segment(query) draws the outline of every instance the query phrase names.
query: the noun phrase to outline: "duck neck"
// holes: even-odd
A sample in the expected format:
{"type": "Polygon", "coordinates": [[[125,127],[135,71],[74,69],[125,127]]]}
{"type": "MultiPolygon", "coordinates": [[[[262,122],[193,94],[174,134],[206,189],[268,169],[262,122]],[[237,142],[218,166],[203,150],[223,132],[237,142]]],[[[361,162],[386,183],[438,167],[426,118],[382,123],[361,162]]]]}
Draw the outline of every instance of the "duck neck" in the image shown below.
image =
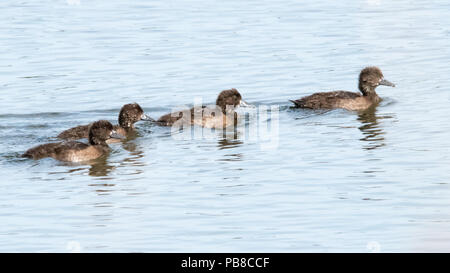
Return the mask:
{"type": "Polygon", "coordinates": [[[121,126],[124,130],[128,132],[133,130],[134,128],[134,126],[132,125],[128,126],[121,126]]]}
{"type": "Polygon", "coordinates": [[[380,99],[378,95],[375,90],[375,87],[370,86],[366,86],[361,84],[359,85],[359,89],[362,93],[364,97],[366,97],[370,100],[376,102],[380,101],[380,99]]]}
{"type": "Polygon", "coordinates": [[[94,137],[90,137],[92,138],[89,138],[89,144],[92,145],[104,146],[108,146],[106,142],[98,139],[94,137]]]}
{"type": "Polygon", "coordinates": [[[220,109],[223,114],[226,114],[226,106],[218,104],[216,104],[219,109],[220,109]]]}
{"type": "Polygon", "coordinates": [[[119,126],[127,131],[132,130],[134,127],[133,123],[131,118],[123,113],[120,113],[118,120],[119,126]]]}
{"type": "Polygon", "coordinates": [[[226,115],[230,113],[235,113],[235,105],[234,107],[232,106],[228,106],[227,108],[227,105],[217,105],[221,110],[224,115],[226,115]]]}
{"type": "Polygon", "coordinates": [[[119,120],[119,126],[125,130],[128,131],[130,131],[134,129],[134,127],[133,123],[127,121],[119,120]]]}

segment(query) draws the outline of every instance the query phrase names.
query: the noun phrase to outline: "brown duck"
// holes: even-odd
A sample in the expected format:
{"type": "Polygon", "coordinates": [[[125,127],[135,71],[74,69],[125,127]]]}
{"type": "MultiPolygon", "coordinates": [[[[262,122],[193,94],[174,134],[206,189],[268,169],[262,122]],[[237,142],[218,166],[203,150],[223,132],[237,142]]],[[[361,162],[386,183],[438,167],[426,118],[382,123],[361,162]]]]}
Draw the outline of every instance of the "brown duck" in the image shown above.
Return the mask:
{"type": "Polygon", "coordinates": [[[228,90],[224,90],[218,95],[215,107],[199,106],[193,108],[164,115],[157,120],[156,123],[163,126],[172,126],[176,124],[181,125],[197,125],[208,128],[224,128],[236,124],[236,114],[234,109],[239,106],[249,106],[246,102],[242,100],[242,95],[235,89],[233,88],[228,90]]]}
{"type": "MultiPolygon", "coordinates": [[[[133,103],[124,105],[120,110],[118,120],[119,124],[114,126],[114,130],[119,134],[126,136],[131,132],[134,131],[134,123],[135,123],[141,120],[150,121],[155,121],[144,113],[143,109],[137,103],[133,103]]],[[[57,137],[62,139],[69,140],[74,140],[88,137],[88,131],[89,125],[80,125],[64,131],[60,133],[57,137]]],[[[109,139],[107,143],[117,142],[117,140],[109,139]]]]}
{"type": "Polygon", "coordinates": [[[310,95],[297,100],[290,100],[296,105],[294,106],[299,108],[320,109],[328,109],[341,108],[349,110],[364,110],[370,107],[370,106],[378,104],[381,100],[381,99],[374,90],[380,85],[395,87],[395,84],[385,80],[381,70],[377,67],[366,67],[361,72],[359,76],[359,89],[362,94],[353,92],[343,91],[321,92],[310,95]]]}
{"type": "Polygon", "coordinates": [[[102,120],[90,124],[88,132],[89,144],[74,141],[51,143],[40,145],[30,149],[25,152],[21,157],[31,158],[35,160],[50,157],[61,161],[72,162],[79,162],[93,160],[109,152],[109,148],[106,141],[111,138],[124,138],[113,129],[112,123],[102,120]]]}

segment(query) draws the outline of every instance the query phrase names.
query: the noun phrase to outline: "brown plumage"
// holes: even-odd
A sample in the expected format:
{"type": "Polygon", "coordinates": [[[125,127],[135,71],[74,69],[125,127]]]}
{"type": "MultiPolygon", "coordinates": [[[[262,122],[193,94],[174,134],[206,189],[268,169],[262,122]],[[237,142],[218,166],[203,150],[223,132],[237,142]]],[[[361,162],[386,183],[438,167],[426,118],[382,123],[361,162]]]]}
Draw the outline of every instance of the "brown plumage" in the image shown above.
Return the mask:
{"type": "Polygon", "coordinates": [[[221,108],[221,109],[224,114],[230,111],[234,111],[234,108],[241,104],[242,98],[241,94],[234,88],[231,89],[222,91],[218,96],[216,100],[216,105],[221,108]]]}
{"type": "MultiPolygon", "coordinates": [[[[124,105],[120,110],[118,119],[119,125],[115,125],[114,128],[119,134],[125,136],[134,130],[134,123],[135,123],[141,120],[155,121],[146,115],[140,106],[136,103],[124,105]]],[[[62,139],[69,140],[74,140],[88,137],[88,131],[89,125],[80,125],[64,131],[60,133],[57,137],[62,139]]],[[[106,142],[108,143],[117,142],[117,139],[111,139],[106,142]]]]}
{"type": "Polygon", "coordinates": [[[68,129],[60,133],[57,137],[62,139],[69,140],[74,140],[88,137],[88,131],[89,125],[81,125],[68,129]]]}
{"type": "Polygon", "coordinates": [[[291,100],[295,105],[296,107],[314,109],[326,109],[343,108],[349,110],[364,110],[375,104],[379,103],[381,100],[375,91],[376,87],[383,85],[395,87],[394,84],[384,79],[384,77],[381,71],[378,67],[366,67],[361,72],[359,78],[359,89],[362,93],[343,91],[321,92],[310,95],[297,100],[291,100]]]}
{"type": "Polygon", "coordinates": [[[241,94],[235,89],[233,88],[228,90],[224,90],[218,95],[215,107],[208,107],[204,106],[194,107],[193,108],[175,112],[164,115],[157,120],[157,124],[164,126],[173,126],[174,124],[185,125],[199,125],[208,128],[221,128],[236,124],[237,117],[234,109],[238,106],[244,104],[241,94]]]}
{"type": "Polygon", "coordinates": [[[51,157],[61,161],[76,162],[86,161],[98,158],[109,151],[109,148],[105,141],[111,138],[116,138],[120,137],[113,129],[112,123],[104,120],[100,120],[91,124],[88,131],[89,144],[74,141],[51,143],[40,145],[30,149],[25,152],[21,157],[31,158],[36,160],[47,157],[51,157]]]}

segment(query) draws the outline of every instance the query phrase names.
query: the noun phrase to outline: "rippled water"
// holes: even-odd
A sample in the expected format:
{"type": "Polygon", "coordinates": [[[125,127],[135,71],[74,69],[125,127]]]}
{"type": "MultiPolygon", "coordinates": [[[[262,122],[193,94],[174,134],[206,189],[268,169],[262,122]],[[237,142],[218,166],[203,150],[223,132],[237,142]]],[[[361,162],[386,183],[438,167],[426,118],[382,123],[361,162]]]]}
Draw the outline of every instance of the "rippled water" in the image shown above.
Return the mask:
{"type": "Polygon", "coordinates": [[[191,252],[285,252],[450,251],[450,126],[449,117],[450,5],[448,1],[369,0],[365,1],[144,1],[0,1],[0,140],[0,251],[35,252],[98,251],[191,252]],[[213,103],[220,90],[236,87],[247,101],[257,106],[279,106],[278,128],[272,136],[276,145],[264,146],[264,139],[250,139],[242,127],[233,132],[209,132],[207,137],[190,139],[171,136],[171,130],[143,122],[137,124],[138,134],[122,143],[111,145],[111,154],[88,164],[67,164],[48,159],[36,161],[22,159],[18,156],[32,146],[52,141],[61,130],[100,119],[116,122],[119,109],[124,103],[137,102],[154,118],[180,106],[194,104],[194,98],[202,98],[205,103],[213,103]],[[379,65],[387,79],[397,84],[396,88],[381,87],[376,90],[384,100],[376,109],[360,114],[343,110],[315,111],[290,109],[288,99],[295,99],[315,91],[356,90],[359,70],[368,65],[379,65]]]}

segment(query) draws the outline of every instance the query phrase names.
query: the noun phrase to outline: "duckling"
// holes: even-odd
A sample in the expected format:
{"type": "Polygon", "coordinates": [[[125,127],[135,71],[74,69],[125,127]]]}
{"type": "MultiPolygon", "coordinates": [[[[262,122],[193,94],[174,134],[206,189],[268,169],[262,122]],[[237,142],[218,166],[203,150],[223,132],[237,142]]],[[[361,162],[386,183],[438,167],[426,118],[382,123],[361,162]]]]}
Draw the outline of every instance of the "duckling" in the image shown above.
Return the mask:
{"type": "Polygon", "coordinates": [[[362,94],[353,92],[343,91],[321,92],[310,95],[297,100],[289,100],[295,104],[295,107],[314,109],[330,109],[341,108],[349,110],[364,110],[379,103],[381,99],[374,90],[380,85],[395,87],[395,84],[392,83],[385,79],[381,71],[378,67],[371,66],[365,68],[360,72],[359,79],[359,89],[362,94]]]}
{"type": "Polygon", "coordinates": [[[246,102],[242,100],[241,94],[234,88],[228,90],[224,90],[218,95],[215,107],[199,106],[201,107],[194,107],[190,109],[167,114],[159,118],[156,123],[163,126],[172,126],[175,124],[198,125],[207,128],[224,128],[236,124],[237,118],[237,113],[233,110],[238,106],[249,106],[246,102]]]}
{"type": "MultiPolygon", "coordinates": [[[[140,106],[136,103],[124,105],[120,110],[118,119],[119,125],[115,125],[114,128],[118,134],[126,136],[134,130],[134,123],[135,123],[141,120],[148,121],[155,121],[147,115],[146,115],[140,106]]],[[[57,137],[62,139],[69,140],[74,140],[88,137],[88,131],[89,125],[81,125],[64,131],[60,133],[57,137]]],[[[118,139],[111,139],[106,142],[109,143],[118,142],[118,139]]]]}
{"type": "Polygon", "coordinates": [[[49,157],[62,161],[71,162],[79,162],[93,160],[109,152],[109,148],[106,141],[111,138],[124,138],[115,131],[111,123],[105,120],[100,120],[91,124],[88,131],[89,145],[81,142],[72,141],[64,142],[50,143],[37,146],[26,151],[22,156],[22,157],[34,159],[36,160],[49,157]]]}

